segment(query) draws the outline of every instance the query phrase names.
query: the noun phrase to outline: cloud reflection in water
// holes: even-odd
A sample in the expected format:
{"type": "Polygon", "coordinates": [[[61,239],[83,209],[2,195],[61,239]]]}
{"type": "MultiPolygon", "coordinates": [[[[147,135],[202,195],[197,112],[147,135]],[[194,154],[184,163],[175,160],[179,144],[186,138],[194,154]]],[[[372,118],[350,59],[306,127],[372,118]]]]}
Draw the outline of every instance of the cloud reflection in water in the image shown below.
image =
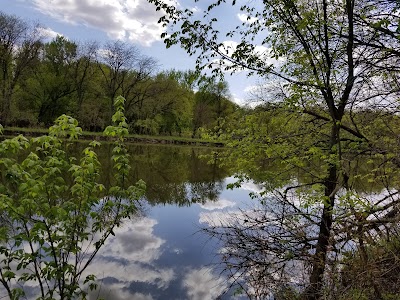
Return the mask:
{"type": "Polygon", "coordinates": [[[188,299],[195,300],[209,300],[216,299],[226,290],[227,286],[225,280],[217,277],[212,273],[212,269],[205,267],[202,268],[190,270],[185,276],[183,280],[183,285],[186,289],[188,299]]]}
{"type": "Polygon", "coordinates": [[[202,209],[208,210],[212,210],[223,209],[233,207],[237,204],[227,199],[220,199],[217,201],[207,201],[207,202],[203,204],[199,204],[202,209]]]}
{"type": "MultiPolygon", "coordinates": [[[[218,220],[224,223],[230,222],[231,218],[237,218],[240,206],[235,195],[220,195],[220,199],[216,201],[207,201],[189,208],[180,208],[172,205],[156,207],[152,209],[150,216],[126,222],[122,227],[115,231],[115,236],[109,239],[89,271],[96,274],[101,281],[101,295],[106,299],[136,299],[140,300],[161,299],[189,299],[198,300],[216,299],[227,290],[229,284],[209,267],[203,267],[212,260],[205,263],[204,244],[200,250],[195,241],[188,242],[189,236],[199,228],[195,225],[210,225],[218,220]],[[192,221],[193,228],[189,225],[192,221]]],[[[232,299],[227,293],[220,299],[232,299]]],[[[214,253],[218,253],[221,249],[213,249],[214,253]]]]}
{"type": "MultiPolygon", "coordinates": [[[[115,230],[115,235],[108,239],[95,260],[89,267],[87,271],[88,274],[95,274],[99,280],[99,287],[101,296],[106,299],[128,299],[149,300],[154,298],[150,294],[142,293],[136,293],[128,288],[132,283],[141,283],[153,286],[156,289],[167,289],[170,283],[176,276],[174,270],[170,268],[159,268],[153,263],[161,257],[162,252],[161,248],[165,241],[153,233],[154,227],[158,222],[154,219],[145,217],[127,222],[115,230]]],[[[98,295],[99,291],[95,291],[90,297],[98,295]]]]}
{"type": "Polygon", "coordinates": [[[101,254],[115,258],[119,258],[133,262],[150,263],[160,257],[161,253],[161,246],[166,242],[159,237],[155,236],[153,232],[154,226],[158,224],[157,220],[146,217],[138,219],[129,222],[125,222],[125,224],[115,230],[115,236],[111,236],[101,250],[101,254]]]}

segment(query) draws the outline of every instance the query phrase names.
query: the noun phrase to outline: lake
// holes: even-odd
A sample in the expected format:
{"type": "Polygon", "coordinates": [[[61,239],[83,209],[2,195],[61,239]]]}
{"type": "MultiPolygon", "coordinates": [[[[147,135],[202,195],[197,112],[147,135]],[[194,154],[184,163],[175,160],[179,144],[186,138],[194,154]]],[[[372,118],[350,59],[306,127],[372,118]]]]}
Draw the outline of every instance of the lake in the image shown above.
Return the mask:
{"type": "MultiPolygon", "coordinates": [[[[216,220],[246,204],[250,200],[249,192],[258,190],[257,186],[249,184],[239,189],[227,190],[226,185],[235,181],[225,170],[213,163],[209,164],[207,159],[202,156],[212,154],[211,149],[153,145],[130,145],[132,183],[141,178],[147,183],[146,201],[142,202],[141,215],[128,220],[115,231],[115,236],[111,236],[89,268],[88,272],[96,274],[99,280],[99,289],[90,295],[90,299],[102,298],[109,299],[231,299],[236,288],[230,288],[225,278],[220,273],[219,259],[217,255],[220,250],[219,242],[211,238],[201,231],[208,223],[216,220]]],[[[99,155],[104,159],[111,150],[106,144],[99,155]]],[[[107,174],[103,174],[103,182],[111,182],[107,174]]]]}
{"type": "MultiPolygon", "coordinates": [[[[129,144],[131,171],[128,180],[132,184],[143,178],[147,185],[145,196],[137,202],[138,212],[116,229],[106,242],[81,278],[94,273],[98,280],[98,289],[88,294],[90,299],[245,299],[244,295],[238,296],[239,288],[233,284],[232,277],[237,275],[245,280],[244,284],[255,295],[260,295],[259,299],[267,299],[274,287],[278,293],[295,293],[304,289],[308,281],[309,271],[308,266],[314,252],[319,220],[322,208],[319,201],[310,202],[309,193],[300,194],[290,188],[306,181],[308,175],[295,170],[288,175],[284,186],[254,198],[264,188],[250,181],[233,190],[226,187],[237,180],[233,176],[235,170],[228,170],[218,164],[217,157],[221,149],[152,145],[129,144]]],[[[334,216],[339,219],[334,228],[337,240],[335,247],[329,254],[332,266],[339,265],[346,255],[357,255],[356,242],[352,236],[347,236],[347,229],[353,229],[351,209],[379,204],[385,206],[384,200],[394,193],[389,185],[386,190],[378,183],[365,185],[365,175],[351,183],[357,192],[357,186],[365,187],[356,196],[337,193],[345,200],[337,204],[334,216]]],[[[113,177],[110,171],[113,167],[110,161],[113,146],[105,142],[97,152],[103,167],[101,182],[107,187],[113,185],[113,177]]],[[[265,173],[269,186],[275,181],[279,183],[279,162],[263,165],[256,171],[265,173]]],[[[37,297],[39,290],[37,282],[30,281],[23,286],[29,300],[37,297]]],[[[78,157],[87,144],[78,143],[67,146],[70,155],[78,157]]],[[[374,237],[379,237],[384,228],[376,227],[374,237]]],[[[83,252],[91,254],[90,248],[85,246],[83,252]]],[[[4,175],[12,180],[13,173],[9,172],[4,175]]],[[[79,261],[84,261],[86,256],[80,256],[79,261]]],[[[3,288],[0,297],[6,294],[3,288]]],[[[16,260],[11,258],[10,265],[16,260]]],[[[372,231],[368,229],[371,238],[372,231]]]]}

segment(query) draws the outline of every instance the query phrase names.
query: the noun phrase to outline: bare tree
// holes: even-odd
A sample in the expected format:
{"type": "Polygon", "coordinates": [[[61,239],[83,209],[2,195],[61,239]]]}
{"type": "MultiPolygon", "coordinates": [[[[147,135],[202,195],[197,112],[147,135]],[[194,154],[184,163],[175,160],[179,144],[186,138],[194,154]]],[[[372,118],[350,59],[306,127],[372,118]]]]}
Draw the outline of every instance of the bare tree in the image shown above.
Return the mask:
{"type": "Polygon", "coordinates": [[[0,81],[1,96],[0,103],[0,123],[6,124],[9,120],[12,98],[16,86],[19,79],[29,67],[31,67],[37,58],[41,47],[41,39],[40,32],[37,25],[33,26],[18,17],[10,15],[0,12],[0,70],[1,74],[0,81]]]}
{"type": "MultiPolygon", "coordinates": [[[[147,80],[155,68],[155,60],[151,58],[143,56],[140,52],[138,48],[133,45],[121,41],[107,42],[105,48],[99,51],[98,60],[99,67],[103,76],[104,86],[106,94],[110,101],[110,110],[112,115],[113,109],[113,100],[119,93],[124,94],[125,97],[131,94],[135,86],[140,82],[147,80]]],[[[128,96],[128,106],[130,101],[128,96]]]]}
{"type": "Polygon", "coordinates": [[[84,100],[86,95],[89,91],[90,81],[91,76],[95,73],[93,66],[96,61],[96,54],[98,50],[98,46],[97,42],[90,42],[78,45],[78,50],[76,64],[75,62],[74,74],[77,96],[77,109],[79,114],[82,104],[84,100]]]}

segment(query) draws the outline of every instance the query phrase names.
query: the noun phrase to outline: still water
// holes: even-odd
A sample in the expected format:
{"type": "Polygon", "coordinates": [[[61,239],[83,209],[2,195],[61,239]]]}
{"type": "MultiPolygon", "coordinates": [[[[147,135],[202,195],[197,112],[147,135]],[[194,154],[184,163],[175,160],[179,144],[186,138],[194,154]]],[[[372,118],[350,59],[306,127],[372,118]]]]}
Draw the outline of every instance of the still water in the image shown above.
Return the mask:
{"type": "MultiPolygon", "coordinates": [[[[146,194],[138,203],[139,213],[123,223],[106,242],[84,275],[93,274],[97,276],[99,288],[89,295],[89,299],[219,299],[242,299],[237,295],[237,289],[223,274],[235,271],[235,263],[240,269],[241,276],[244,265],[248,273],[245,284],[261,295],[271,295],[269,288],[271,283],[283,284],[291,289],[301,289],[307,281],[308,271],[302,259],[306,262],[315,247],[306,241],[316,241],[318,220],[313,218],[321,213],[321,204],[309,205],[308,198],[301,199],[296,192],[285,197],[264,194],[259,201],[249,195],[262,191],[262,187],[250,182],[234,190],[227,189],[227,184],[235,182],[234,173],[219,166],[211,149],[156,145],[128,145],[131,158],[131,170],[129,181],[133,184],[142,178],[147,184],[146,194]],[[228,233],[220,235],[222,243],[205,233],[206,228],[217,228],[208,232],[218,235],[218,228],[228,233]],[[242,242],[242,237],[247,238],[257,246],[261,245],[261,251],[242,242]],[[237,228],[228,223],[233,219],[237,221],[237,228]],[[294,254],[299,255],[299,260],[292,259],[294,254]],[[277,271],[284,275],[277,278],[277,271]],[[247,229],[237,231],[238,227],[247,229]],[[301,200],[307,205],[301,206],[301,200]],[[307,210],[303,216],[302,209],[307,210]],[[255,261],[258,267],[253,268],[255,261]]],[[[113,184],[111,156],[112,145],[106,143],[97,151],[102,166],[101,181],[106,187],[113,184]]],[[[352,182],[356,190],[359,185],[364,192],[362,200],[369,206],[375,203],[385,204],[380,199],[386,200],[389,195],[382,192],[382,186],[369,184],[367,189],[361,180],[352,182]]],[[[80,143],[67,146],[72,156],[78,157],[87,144],[80,143]]],[[[23,287],[28,293],[27,299],[37,298],[38,286],[29,283],[23,287]]],[[[307,182],[307,174],[295,171],[289,181],[307,182]]],[[[336,244],[344,251],[352,250],[345,245],[355,245],[351,236],[341,244],[336,244]]],[[[338,216],[349,211],[346,200],[337,208],[338,216]]],[[[262,167],[271,174],[275,174],[273,164],[262,167]]],[[[270,186],[274,181],[274,177],[266,177],[270,186]]],[[[0,298],[7,293],[0,289],[0,298]]]]}
{"type": "MultiPolygon", "coordinates": [[[[212,153],[209,149],[152,145],[131,145],[130,149],[132,166],[132,182],[140,178],[146,182],[147,186],[146,200],[142,203],[141,215],[128,220],[115,231],[115,236],[111,236],[89,268],[88,273],[96,274],[99,281],[99,289],[90,295],[90,299],[102,298],[107,299],[226,299],[239,298],[233,295],[235,288],[229,288],[229,284],[220,273],[218,254],[220,247],[217,241],[200,231],[211,222],[217,221],[250,201],[249,192],[257,190],[257,186],[250,184],[236,190],[227,190],[225,185],[234,181],[233,177],[214,163],[209,163],[203,156],[212,153]]],[[[104,159],[108,154],[107,146],[102,154],[104,159]]],[[[103,182],[112,180],[104,174],[103,182]]]]}

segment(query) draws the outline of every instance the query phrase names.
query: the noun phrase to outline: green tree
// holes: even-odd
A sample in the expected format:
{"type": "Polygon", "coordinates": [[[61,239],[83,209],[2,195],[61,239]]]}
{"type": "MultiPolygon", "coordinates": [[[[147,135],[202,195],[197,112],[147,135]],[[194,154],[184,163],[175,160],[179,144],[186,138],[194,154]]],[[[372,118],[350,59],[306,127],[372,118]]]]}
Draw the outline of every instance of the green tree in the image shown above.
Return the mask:
{"type": "Polygon", "coordinates": [[[54,40],[43,45],[43,50],[40,63],[35,69],[25,82],[21,84],[25,96],[22,102],[28,103],[37,113],[38,122],[48,126],[59,116],[64,113],[70,114],[74,112],[75,104],[72,98],[76,96],[77,87],[75,84],[75,71],[77,60],[77,53],[78,47],[76,43],[72,42],[61,36],[57,36],[54,40]]]}
{"type": "MultiPolygon", "coordinates": [[[[316,221],[309,220],[318,228],[312,253],[309,260],[311,264],[308,284],[301,295],[305,299],[317,299],[322,296],[328,253],[334,244],[333,226],[342,226],[344,221],[334,215],[342,205],[351,211],[359,209],[369,216],[371,206],[360,208],[352,202],[349,179],[357,176],[349,166],[356,155],[366,152],[392,156],[378,141],[372,139],[367,129],[359,126],[354,117],[358,109],[366,105],[372,105],[377,108],[395,107],[399,91],[396,78],[397,52],[399,44],[396,32],[399,23],[397,18],[399,6],[388,1],[366,1],[347,0],[343,2],[315,1],[270,0],[237,4],[235,0],[230,5],[223,1],[213,1],[204,10],[202,18],[197,18],[192,9],[182,9],[160,0],[148,0],[166,13],[160,20],[167,28],[163,36],[167,47],[179,44],[190,54],[197,56],[197,65],[200,70],[211,68],[214,73],[248,70],[250,75],[259,75],[270,84],[279,83],[282,89],[279,100],[283,101],[288,109],[298,113],[299,129],[289,128],[290,135],[285,137],[281,135],[275,138],[259,135],[242,138],[241,149],[246,149],[250,155],[258,151],[282,159],[286,167],[305,168],[313,174],[308,163],[318,161],[320,165],[318,173],[310,177],[308,182],[291,185],[290,190],[297,190],[299,194],[322,207],[316,221]],[[221,31],[222,20],[218,19],[218,8],[231,6],[245,16],[245,20],[229,32],[225,25],[221,31]],[[306,124],[313,121],[318,123],[317,130],[311,128],[311,133],[305,134],[306,124]],[[233,49],[224,42],[225,37],[237,40],[237,46],[233,49]],[[337,193],[344,190],[347,197],[343,197],[337,193]],[[216,60],[221,61],[217,64],[223,68],[215,68],[216,60]],[[258,46],[263,46],[264,50],[260,51],[258,46]],[[355,155],[347,157],[351,153],[355,155]]],[[[387,156],[385,161],[389,164],[381,167],[388,170],[393,162],[387,156]]],[[[251,129],[255,126],[249,118],[247,124],[251,129]]],[[[390,206],[395,205],[396,201],[392,201],[390,206]]]]}
{"type": "Polygon", "coordinates": [[[159,120],[160,128],[160,134],[170,134],[177,133],[181,135],[183,131],[189,127],[192,119],[193,91],[188,89],[176,79],[177,74],[173,71],[158,74],[155,78],[152,88],[153,103],[154,107],[153,110],[155,118],[159,120]]]}
{"type": "MultiPolygon", "coordinates": [[[[203,127],[214,130],[214,126],[219,131],[222,127],[223,120],[229,115],[233,113],[236,107],[236,105],[231,102],[229,98],[229,88],[227,82],[223,81],[217,81],[213,78],[204,77],[200,80],[199,89],[195,96],[195,101],[193,113],[192,137],[195,137],[199,128],[203,127]]],[[[216,133],[219,137],[219,132],[216,133]]]]}
{"type": "Polygon", "coordinates": [[[162,72],[153,77],[145,83],[140,85],[137,91],[140,95],[135,103],[127,108],[128,119],[132,126],[138,133],[157,134],[181,134],[188,130],[191,124],[192,118],[192,112],[194,93],[185,81],[183,77],[185,73],[172,70],[162,72]]]}
{"type": "Polygon", "coordinates": [[[144,193],[144,183],[140,181],[131,187],[127,183],[129,172],[129,159],[123,139],[128,133],[126,120],[123,113],[124,98],[118,97],[115,101],[116,112],[113,117],[113,126],[107,127],[104,134],[115,138],[113,151],[114,183],[108,190],[98,181],[101,166],[94,150],[100,143],[94,142],[84,149],[79,160],[70,156],[66,150],[69,144],[75,141],[81,133],[76,120],[63,114],[57,119],[54,126],[50,127],[48,135],[30,139],[20,136],[2,141],[0,145],[1,158],[0,163],[1,176],[0,191],[0,203],[2,225],[0,236],[1,242],[0,281],[11,300],[29,296],[24,283],[38,286],[38,294],[30,295],[39,299],[62,299],[85,298],[87,291],[96,288],[95,275],[84,275],[84,272],[106,240],[123,221],[137,211],[137,201],[144,193]]]}

